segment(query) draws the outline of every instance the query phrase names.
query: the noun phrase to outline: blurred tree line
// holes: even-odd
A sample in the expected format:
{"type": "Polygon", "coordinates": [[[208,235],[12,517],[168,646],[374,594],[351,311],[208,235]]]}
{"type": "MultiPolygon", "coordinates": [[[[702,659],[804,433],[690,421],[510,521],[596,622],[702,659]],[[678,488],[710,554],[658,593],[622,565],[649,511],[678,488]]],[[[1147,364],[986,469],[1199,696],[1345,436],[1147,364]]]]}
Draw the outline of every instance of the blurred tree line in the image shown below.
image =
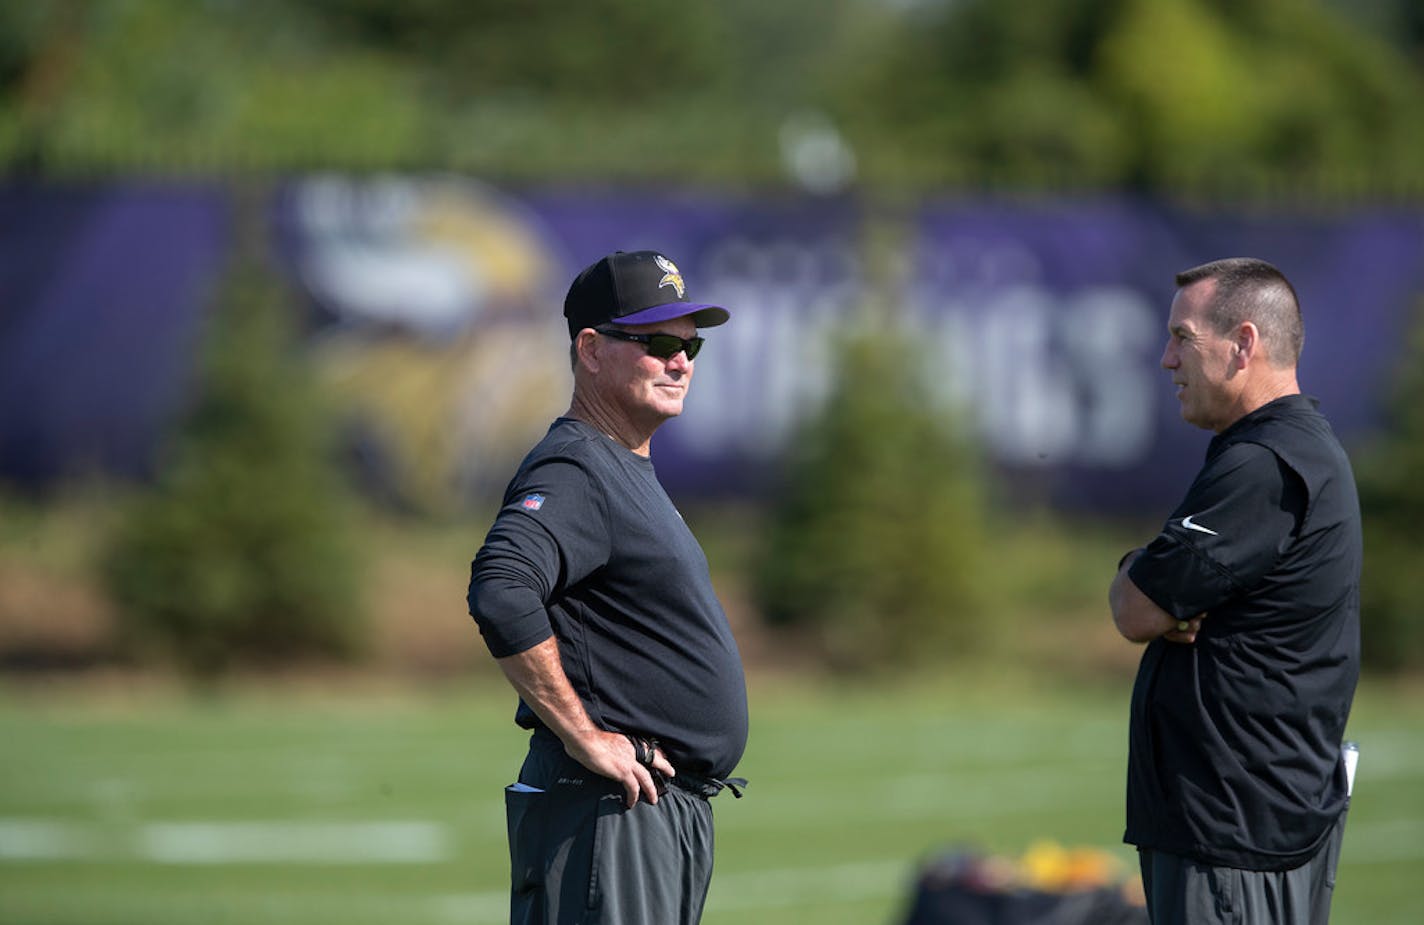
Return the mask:
{"type": "MultiPolygon", "coordinates": [[[[247,177],[313,170],[455,170],[503,182],[668,183],[847,190],[893,202],[929,190],[1132,191],[1208,202],[1419,200],[1424,181],[1424,14],[1413,0],[1042,0],[1021,4],[976,0],[592,0],[583,4],[537,0],[40,0],[0,5],[0,171],[12,178],[63,179],[160,173],[247,177]],[[788,175],[789,148],[807,139],[842,150],[841,169],[821,185],[788,175]]],[[[217,673],[239,661],[358,650],[354,559],[343,538],[343,503],[316,396],[296,365],[269,270],[250,249],[241,254],[215,316],[204,387],[151,494],[139,500],[115,540],[106,572],[136,650],[166,650],[196,676],[217,673]]],[[[753,578],[768,619],[813,632],[826,659],[849,668],[983,649],[982,538],[991,532],[972,449],[916,400],[922,385],[904,378],[903,342],[847,339],[836,389],[788,462],[788,489],[766,533],[766,570],[753,578]]],[[[1418,416],[1424,380],[1401,382],[1401,434],[1362,459],[1360,477],[1370,525],[1366,641],[1373,663],[1392,668],[1424,664],[1424,632],[1408,610],[1424,591],[1418,539],[1418,416]]]]}
{"type": "Polygon", "coordinates": [[[857,162],[857,182],[868,189],[991,185],[1014,189],[1133,188],[1191,195],[1420,194],[1424,179],[1424,13],[1410,0],[1036,0],[1028,5],[976,0],[728,0],[713,4],[657,0],[605,0],[576,4],[534,0],[43,0],[0,7],[0,162],[11,171],[68,172],[444,168],[477,172],[486,178],[782,183],[786,135],[809,114],[838,134],[857,162]]]}

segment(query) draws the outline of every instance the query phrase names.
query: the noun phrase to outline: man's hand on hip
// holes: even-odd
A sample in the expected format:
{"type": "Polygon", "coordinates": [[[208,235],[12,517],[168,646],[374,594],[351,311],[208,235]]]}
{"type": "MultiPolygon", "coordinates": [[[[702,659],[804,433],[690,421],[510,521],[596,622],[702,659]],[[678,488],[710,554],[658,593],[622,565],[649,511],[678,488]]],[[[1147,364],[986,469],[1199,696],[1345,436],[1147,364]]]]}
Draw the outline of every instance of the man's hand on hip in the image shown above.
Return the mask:
{"type": "Polygon", "coordinates": [[[573,741],[565,741],[565,748],[570,756],[595,773],[619,782],[624,788],[627,807],[632,808],[641,799],[645,799],[651,804],[656,804],[658,799],[658,787],[653,775],[654,770],[668,780],[677,773],[661,750],[645,741],[647,763],[639,762],[639,749],[629,737],[623,734],[593,729],[582,733],[573,741]]]}

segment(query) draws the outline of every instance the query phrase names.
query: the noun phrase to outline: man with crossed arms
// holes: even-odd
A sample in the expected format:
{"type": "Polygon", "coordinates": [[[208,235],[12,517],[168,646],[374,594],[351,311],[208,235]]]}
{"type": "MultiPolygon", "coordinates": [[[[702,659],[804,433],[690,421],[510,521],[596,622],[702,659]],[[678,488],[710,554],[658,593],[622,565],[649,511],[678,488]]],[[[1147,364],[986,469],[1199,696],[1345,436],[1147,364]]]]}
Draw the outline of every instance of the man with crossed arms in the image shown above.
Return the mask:
{"type": "Polygon", "coordinates": [[[1202,469],[1156,539],[1125,556],[1108,592],[1112,616],[1124,638],[1146,644],[1132,695],[1125,841],[1137,845],[1153,925],[1220,923],[1324,925],[1328,917],[1349,796],[1341,746],[1359,671],[1359,583],[1362,549],[1358,500],[1350,463],[1314,400],[1300,394],[1295,374],[1304,332],[1295,290],[1278,269],[1261,260],[1232,257],[1178,273],[1162,366],[1171,373],[1185,421],[1214,432],[1202,469]]]}

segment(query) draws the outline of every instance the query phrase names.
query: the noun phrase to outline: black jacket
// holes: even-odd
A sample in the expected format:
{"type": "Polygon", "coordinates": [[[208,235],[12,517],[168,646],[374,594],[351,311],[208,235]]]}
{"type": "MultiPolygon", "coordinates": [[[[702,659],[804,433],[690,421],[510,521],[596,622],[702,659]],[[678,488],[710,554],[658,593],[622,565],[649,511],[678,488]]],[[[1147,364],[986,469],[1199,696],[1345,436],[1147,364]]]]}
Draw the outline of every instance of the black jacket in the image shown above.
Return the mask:
{"type": "Polygon", "coordinates": [[[1347,803],[1340,749],[1359,672],[1359,582],[1362,548],[1358,499],[1349,460],[1312,398],[1295,395],[1276,400],[1244,417],[1211,441],[1205,463],[1180,506],[1128,572],[1133,582],[1160,607],[1180,619],[1207,613],[1193,646],[1156,639],[1144,652],[1133,692],[1125,841],[1216,865],[1257,870],[1287,870],[1309,860],[1347,803]]]}

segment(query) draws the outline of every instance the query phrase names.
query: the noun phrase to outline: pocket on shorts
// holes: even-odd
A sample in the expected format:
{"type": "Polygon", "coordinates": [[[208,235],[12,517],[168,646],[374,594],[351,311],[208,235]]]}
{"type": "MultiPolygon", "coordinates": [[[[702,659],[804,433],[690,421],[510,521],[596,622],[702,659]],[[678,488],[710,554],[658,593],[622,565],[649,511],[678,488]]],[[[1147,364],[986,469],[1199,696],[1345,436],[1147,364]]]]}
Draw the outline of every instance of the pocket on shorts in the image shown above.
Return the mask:
{"type": "Polygon", "coordinates": [[[604,880],[612,875],[612,866],[618,862],[617,852],[611,852],[608,841],[612,834],[611,826],[618,825],[626,810],[620,793],[608,793],[598,799],[593,816],[589,823],[590,835],[588,890],[585,899],[586,908],[591,911],[597,909],[603,904],[604,880]]]}
{"type": "Polygon", "coordinates": [[[541,886],[543,878],[543,826],[540,821],[540,808],[548,796],[543,790],[525,789],[518,785],[511,785],[505,788],[506,821],[511,865],[511,889],[516,896],[533,892],[541,886]]]}
{"type": "Polygon", "coordinates": [[[1204,908],[1189,909],[1188,921],[1194,921],[1199,914],[1203,921],[1219,922],[1223,925],[1233,925],[1241,921],[1242,911],[1239,907],[1243,890],[1240,881],[1241,873],[1234,869],[1194,863],[1193,867],[1196,874],[1204,878],[1211,904],[1210,912],[1204,908]]]}
{"type": "Polygon", "coordinates": [[[592,906],[599,897],[593,873],[594,847],[604,788],[585,786],[583,782],[559,782],[546,791],[512,785],[505,790],[506,810],[511,863],[511,883],[515,904],[537,907],[552,920],[592,906]]]}

